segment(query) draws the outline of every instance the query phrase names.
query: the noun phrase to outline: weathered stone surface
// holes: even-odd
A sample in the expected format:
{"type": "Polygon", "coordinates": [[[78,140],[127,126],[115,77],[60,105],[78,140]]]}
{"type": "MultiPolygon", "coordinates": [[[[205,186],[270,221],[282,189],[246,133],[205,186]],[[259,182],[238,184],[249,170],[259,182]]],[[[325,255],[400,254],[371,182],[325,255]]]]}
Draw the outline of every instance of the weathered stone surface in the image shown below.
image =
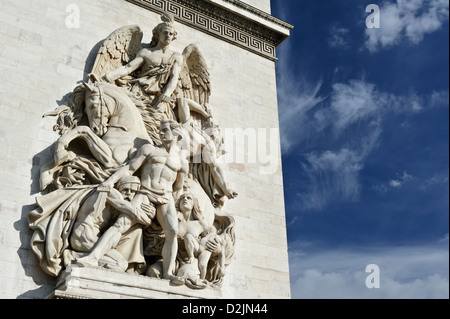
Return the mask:
{"type": "MultiPolygon", "coordinates": [[[[35,197],[41,197],[39,190],[40,168],[53,158],[55,149],[52,143],[58,139],[58,134],[52,130],[54,118],[41,118],[43,114],[63,104],[76,83],[87,78],[87,74],[93,67],[99,45],[112,31],[127,25],[140,25],[144,34],[143,42],[149,43],[152,28],[160,22],[160,15],[123,0],[108,0],[96,2],[78,1],[79,24],[70,24],[69,17],[77,18],[72,1],[45,2],[24,0],[19,2],[0,2],[0,67],[4,80],[0,88],[0,179],[0,268],[0,298],[45,298],[55,289],[56,280],[43,272],[37,259],[30,249],[32,232],[29,228],[27,218],[29,211],[36,209],[35,197]]],[[[271,174],[261,174],[262,162],[234,161],[224,165],[230,184],[239,186],[239,197],[226,203],[226,211],[232,213],[236,223],[236,243],[234,256],[225,276],[221,293],[222,298],[288,298],[290,293],[280,153],[276,145],[276,170],[271,174]]],[[[208,65],[212,87],[210,102],[214,107],[214,115],[224,132],[228,129],[235,133],[237,129],[278,128],[275,73],[274,63],[268,59],[181,23],[175,22],[179,35],[171,48],[179,53],[191,43],[196,42],[208,65]]],[[[269,0],[256,7],[267,11],[269,0]]],[[[70,266],[82,272],[90,272],[91,268],[82,269],[70,266]]],[[[204,289],[197,297],[208,296],[204,289]]]]}
{"type": "Polygon", "coordinates": [[[185,286],[172,286],[168,280],[162,280],[130,274],[126,274],[98,268],[80,268],[76,266],[69,266],[59,278],[54,291],[45,298],[52,299],[178,299],[182,298],[203,299],[222,299],[222,294],[220,290],[210,288],[200,291],[190,289],[185,286]]]}

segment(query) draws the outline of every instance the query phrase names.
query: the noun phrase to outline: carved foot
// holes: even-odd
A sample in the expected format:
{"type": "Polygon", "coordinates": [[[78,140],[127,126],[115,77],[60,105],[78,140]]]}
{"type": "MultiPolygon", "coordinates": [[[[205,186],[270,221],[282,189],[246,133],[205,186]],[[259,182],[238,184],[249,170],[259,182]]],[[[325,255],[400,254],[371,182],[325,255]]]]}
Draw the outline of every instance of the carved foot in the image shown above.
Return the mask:
{"type": "Polygon", "coordinates": [[[92,257],[88,256],[76,260],[76,265],[82,267],[98,267],[98,261],[92,257]]]}
{"type": "Polygon", "coordinates": [[[164,277],[164,279],[170,280],[170,283],[174,285],[180,286],[185,284],[185,279],[182,277],[178,276],[169,275],[164,277]]]}
{"type": "Polygon", "coordinates": [[[197,278],[187,278],[186,281],[186,286],[187,286],[192,289],[204,289],[208,287],[208,282],[205,280],[204,280],[197,278]]]}

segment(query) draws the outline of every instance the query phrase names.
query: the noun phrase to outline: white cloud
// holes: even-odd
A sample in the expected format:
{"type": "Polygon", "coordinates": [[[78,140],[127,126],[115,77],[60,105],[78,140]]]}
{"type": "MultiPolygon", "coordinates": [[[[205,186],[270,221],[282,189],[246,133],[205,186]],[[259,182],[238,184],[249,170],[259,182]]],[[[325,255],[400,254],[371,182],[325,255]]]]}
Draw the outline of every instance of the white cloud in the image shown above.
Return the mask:
{"type": "Polygon", "coordinates": [[[381,247],[377,249],[357,252],[340,250],[324,251],[317,253],[290,253],[291,289],[293,298],[304,299],[332,299],[336,298],[343,299],[380,299],[449,298],[449,262],[448,239],[447,242],[426,246],[394,247],[381,247]],[[369,273],[364,272],[368,264],[377,264],[380,269],[380,289],[368,289],[365,284],[366,279],[369,273]]]}
{"type": "Polygon", "coordinates": [[[333,86],[333,92],[331,108],[337,118],[333,125],[339,130],[342,130],[346,128],[350,125],[376,114],[373,114],[385,106],[387,102],[387,98],[385,94],[378,94],[375,85],[359,80],[352,80],[347,84],[338,83],[333,86]]]}
{"type": "Polygon", "coordinates": [[[397,0],[397,3],[387,2],[381,6],[380,10],[381,28],[366,29],[366,40],[365,45],[369,51],[374,52],[382,48],[387,48],[399,44],[405,39],[412,43],[416,44],[422,41],[425,35],[437,31],[449,18],[449,4],[448,0],[397,0]]]}
{"type": "Polygon", "coordinates": [[[422,99],[414,93],[404,96],[399,96],[379,90],[376,85],[359,79],[353,79],[345,83],[337,83],[333,85],[332,90],[329,107],[319,110],[314,114],[314,118],[318,123],[318,127],[324,128],[329,125],[332,125],[338,134],[353,124],[358,124],[366,120],[374,122],[379,122],[383,116],[391,112],[399,113],[400,112],[409,112],[416,113],[422,111],[422,99]]]}
{"type": "Polygon", "coordinates": [[[292,146],[296,145],[311,137],[315,129],[313,122],[309,121],[309,117],[308,112],[324,100],[318,95],[322,85],[322,80],[314,84],[305,81],[293,81],[281,75],[278,87],[281,138],[281,146],[284,153],[288,153],[292,146]]]}
{"type": "Polygon", "coordinates": [[[389,95],[377,92],[375,85],[359,80],[351,80],[348,84],[340,83],[334,85],[330,100],[329,106],[316,111],[312,122],[317,124],[313,127],[319,131],[331,126],[334,130],[336,136],[355,124],[365,120],[365,124],[356,129],[352,138],[338,151],[325,151],[319,154],[313,152],[306,154],[302,169],[307,173],[309,189],[299,195],[303,202],[302,209],[322,209],[333,200],[348,201],[358,201],[361,188],[359,180],[359,173],[363,168],[366,157],[377,147],[379,138],[382,132],[380,119],[384,109],[391,99],[389,95]]]}
{"type": "Polygon", "coordinates": [[[448,107],[449,105],[449,92],[448,90],[445,90],[441,91],[437,91],[433,92],[429,98],[429,105],[432,106],[440,106],[444,105],[448,107]]]}
{"type": "MultiPolygon", "coordinates": [[[[405,171],[402,175],[398,174],[396,178],[391,180],[385,184],[374,185],[372,188],[376,191],[382,194],[385,193],[391,189],[397,189],[403,187],[407,183],[419,180],[405,171]]],[[[448,173],[437,173],[423,181],[418,181],[422,184],[418,187],[422,190],[426,190],[433,186],[440,185],[448,184],[449,180],[448,173]]]]}
{"type": "Polygon", "coordinates": [[[305,76],[294,77],[291,68],[287,63],[290,59],[286,48],[280,52],[284,57],[277,63],[278,81],[278,95],[281,137],[281,145],[283,154],[288,154],[295,146],[307,141],[314,141],[316,137],[328,127],[332,127],[336,136],[348,128],[366,121],[365,125],[369,131],[368,135],[372,135],[370,131],[379,130],[382,125],[383,116],[392,113],[419,113],[434,105],[440,105],[448,100],[448,91],[433,92],[431,95],[423,97],[419,96],[413,92],[407,95],[400,96],[378,90],[377,86],[362,79],[352,79],[345,83],[335,83],[330,93],[324,96],[320,93],[323,88],[323,80],[314,81],[307,80],[305,76]]]}
{"type": "Polygon", "coordinates": [[[302,198],[303,204],[303,209],[321,209],[329,202],[335,199],[350,201],[354,201],[359,198],[360,188],[360,184],[358,180],[359,172],[363,167],[362,162],[362,158],[354,152],[347,149],[343,149],[338,152],[327,151],[319,155],[311,153],[306,156],[307,163],[303,164],[303,168],[307,172],[310,188],[308,192],[298,195],[302,198]]]}
{"type": "Polygon", "coordinates": [[[403,183],[409,182],[415,180],[415,178],[405,172],[404,172],[402,176],[398,175],[398,178],[390,181],[389,184],[391,187],[398,188],[402,187],[405,184],[403,183]]]}
{"type": "Polygon", "coordinates": [[[392,187],[396,188],[401,187],[402,183],[400,181],[396,180],[391,180],[389,184],[392,187]]]}
{"type": "Polygon", "coordinates": [[[292,147],[311,137],[315,133],[314,123],[310,121],[308,113],[325,99],[318,94],[322,87],[323,81],[319,80],[315,82],[310,81],[300,73],[295,75],[292,68],[289,43],[285,43],[277,52],[280,58],[277,64],[277,85],[278,101],[280,125],[281,145],[282,152],[285,154],[289,153],[292,147]]]}
{"type": "MultiPolygon", "coordinates": [[[[281,116],[281,126],[285,117],[287,123],[298,123],[294,130],[289,124],[287,128],[291,130],[291,135],[285,135],[291,143],[284,142],[285,147],[309,140],[313,140],[328,128],[332,129],[334,136],[329,136],[335,146],[335,150],[327,150],[320,152],[309,152],[304,155],[303,169],[308,178],[308,186],[304,192],[299,194],[303,202],[302,209],[322,209],[332,200],[358,201],[360,192],[359,173],[363,169],[366,158],[378,147],[383,128],[384,119],[393,113],[418,113],[423,112],[442,101],[447,96],[445,92],[434,93],[429,96],[421,97],[412,92],[408,95],[399,96],[386,92],[380,91],[375,84],[369,83],[364,80],[354,79],[344,83],[337,83],[333,85],[331,94],[327,100],[319,99],[322,103],[320,107],[316,107],[317,91],[313,91],[314,101],[307,107],[308,103],[302,103],[302,112],[297,113],[293,111],[281,116]],[[353,133],[350,138],[342,133],[350,131],[353,133]],[[340,140],[340,136],[345,136],[345,140],[340,140]]],[[[391,188],[401,188],[405,183],[413,181],[414,177],[405,172],[382,185],[374,186],[377,191],[382,193],[386,192],[391,188]]]]}

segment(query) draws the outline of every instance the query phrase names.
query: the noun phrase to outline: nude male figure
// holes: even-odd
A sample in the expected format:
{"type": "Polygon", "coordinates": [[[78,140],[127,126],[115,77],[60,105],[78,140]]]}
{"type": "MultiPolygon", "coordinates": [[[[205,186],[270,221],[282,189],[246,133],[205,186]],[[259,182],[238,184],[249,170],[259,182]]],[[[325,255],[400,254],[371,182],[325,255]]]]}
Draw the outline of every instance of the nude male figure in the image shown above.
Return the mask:
{"type": "Polygon", "coordinates": [[[174,275],[175,269],[175,263],[178,247],[177,239],[178,227],[177,213],[174,200],[183,189],[184,179],[188,172],[189,166],[188,162],[184,157],[180,156],[177,144],[178,135],[173,132],[180,128],[180,124],[171,120],[162,120],[160,127],[160,138],[163,145],[159,147],[148,144],[141,147],[133,159],[126,165],[121,168],[106,181],[102,185],[105,187],[112,187],[121,177],[133,174],[140,169],[141,191],[136,196],[137,201],[148,199],[156,206],[156,217],[163,229],[165,234],[165,241],[162,252],[163,262],[163,278],[171,280],[174,284],[184,284],[174,275]]]}

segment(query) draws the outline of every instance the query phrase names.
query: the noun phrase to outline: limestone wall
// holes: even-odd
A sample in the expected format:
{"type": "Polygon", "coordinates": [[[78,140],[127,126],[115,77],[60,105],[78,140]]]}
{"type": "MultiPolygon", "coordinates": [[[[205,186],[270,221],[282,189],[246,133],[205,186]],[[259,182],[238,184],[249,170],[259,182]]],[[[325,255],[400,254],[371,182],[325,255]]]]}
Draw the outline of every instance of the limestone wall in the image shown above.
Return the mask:
{"type": "MultiPolygon", "coordinates": [[[[66,94],[70,93],[79,81],[84,79],[92,66],[99,42],[120,26],[139,24],[144,32],[144,42],[149,42],[152,29],[159,21],[159,15],[122,0],[87,1],[61,0],[57,1],[33,0],[10,1],[0,0],[0,223],[0,298],[44,298],[53,291],[55,281],[40,269],[37,259],[29,248],[31,232],[27,223],[27,214],[34,206],[35,197],[39,195],[39,168],[52,158],[52,145],[59,135],[52,130],[55,118],[41,118],[44,113],[56,108],[66,94]],[[80,9],[79,26],[68,23],[67,18],[73,3],[80,9]]],[[[289,298],[290,294],[283,189],[279,143],[272,160],[277,163],[276,173],[261,174],[262,163],[238,163],[226,164],[229,182],[239,193],[239,198],[227,202],[226,210],[234,215],[236,222],[237,247],[233,263],[228,269],[223,290],[223,298],[289,298]]],[[[208,64],[211,75],[212,91],[211,103],[214,107],[214,115],[220,121],[222,129],[230,129],[235,132],[237,128],[255,130],[259,128],[269,136],[269,128],[278,128],[275,71],[274,62],[177,22],[179,36],[171,48],[180,51],[191,42],[197,43],[208,64]]],[[[247,0],[249,4],[270,12],[270,0],[247,0]]]]}

